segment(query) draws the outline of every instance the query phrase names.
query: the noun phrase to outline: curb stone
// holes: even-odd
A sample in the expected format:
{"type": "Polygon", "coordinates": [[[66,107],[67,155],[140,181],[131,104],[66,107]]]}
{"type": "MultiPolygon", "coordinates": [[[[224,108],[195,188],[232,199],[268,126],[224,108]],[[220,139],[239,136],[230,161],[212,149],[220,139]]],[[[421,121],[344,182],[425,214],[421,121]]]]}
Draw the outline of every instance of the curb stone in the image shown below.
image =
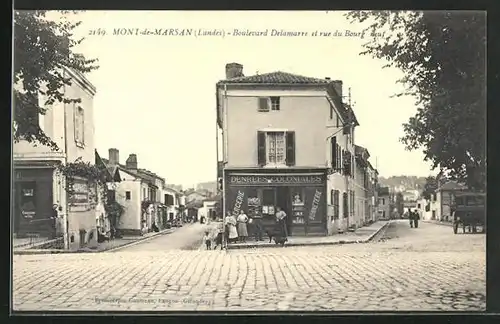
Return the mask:
{"type": "Polygon", "coordinates": [[[13,255],[23,255],[46,254],[68,254],[91,253],[96,253],[109,252],[117,250],[124,247],[129,247],[133,245],[147,241],[161,235],[165,235],[174,232],[173,230],[169,229],[164,230],[154,234],[147,237],[136,240],[130,240],[130,242],[125,243],[122,245],[115,247],[110,247],[106,249],[101,250],[85,249],[81,249],[73,251],[66,250],[36,249],[28,249],[13,251],[13,255]]]}
{"type": "MultiPolygon", "coordinates": [[[[366,239],[362,240],[355,240],[349,241],[343,240],[331,242],[322,242],[300,243],[289,243],[285,244],[285,247],[294,246],[294,247],[301,246],[323,246],[332,245],[359,244],[368,243],[378,234],[384,229],[392,222],[388,221],[387,223],[382,226],[378,229],[366,239]]],[[[270,243],[269,245],[250,245],[242,246],[240,245],[236,246],[232,245],[228,245],[227,249],[244,249],[267,248],[281,248],[281,245],[275,244],[270,243]]]]}

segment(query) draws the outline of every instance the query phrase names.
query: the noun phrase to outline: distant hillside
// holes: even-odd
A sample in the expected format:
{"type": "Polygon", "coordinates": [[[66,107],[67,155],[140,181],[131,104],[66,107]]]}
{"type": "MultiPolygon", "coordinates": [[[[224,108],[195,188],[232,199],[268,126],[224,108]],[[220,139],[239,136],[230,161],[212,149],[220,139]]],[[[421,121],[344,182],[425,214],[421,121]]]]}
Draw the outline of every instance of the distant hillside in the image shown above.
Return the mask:
{"type": "Polygon", "coordinates": [[[205,190],[209,191],[213,193],[217,193],[217,182],[215,181],[211,182],[208,182],[198,183],[196,187],[197,190],[205,190]]]}
{"type": "Polygon", "coordinates": [[[424,187],[426,181],[426,177],[408,176],[392,176],[387,178],[383,177],[379,177],[378,179],[381,186],[385,186],[389,187],[391,191],[396,192],[400,192],[408,190],[422,190],[424,187]]]}

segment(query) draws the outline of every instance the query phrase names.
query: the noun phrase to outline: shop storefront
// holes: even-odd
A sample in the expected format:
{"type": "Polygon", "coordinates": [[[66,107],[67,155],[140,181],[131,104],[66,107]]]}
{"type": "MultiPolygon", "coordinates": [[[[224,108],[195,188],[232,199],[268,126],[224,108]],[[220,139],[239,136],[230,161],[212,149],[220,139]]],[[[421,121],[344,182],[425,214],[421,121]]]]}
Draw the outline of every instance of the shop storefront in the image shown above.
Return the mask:
{"type": "Polygon", "coordinates": [[[275,216],[278,206],[287,213],[287,226],[289,235],[327,235],[326,216],[326,174],[324,169],[310,170],[298,170],[291,172],[287,169],[285,173],[276,172],[276,170],[265,171],[261,169],[254,173],[249,170],[242,171],[230,170],[225,170],[225,197],[226,211],[237,215],[242,209],[250,218],[261,218],[265,229],[275,225],[275,216]]]}
{"type": "Polygon", "coordinates": [[[53,234],[54,228],[51,218],[53,215],[52,207],[53,203],[53,168],[20,168],[14,167],[13,198],[13,230],[17,237],[22,237],[34,233],[48,237],[53,234]]]}

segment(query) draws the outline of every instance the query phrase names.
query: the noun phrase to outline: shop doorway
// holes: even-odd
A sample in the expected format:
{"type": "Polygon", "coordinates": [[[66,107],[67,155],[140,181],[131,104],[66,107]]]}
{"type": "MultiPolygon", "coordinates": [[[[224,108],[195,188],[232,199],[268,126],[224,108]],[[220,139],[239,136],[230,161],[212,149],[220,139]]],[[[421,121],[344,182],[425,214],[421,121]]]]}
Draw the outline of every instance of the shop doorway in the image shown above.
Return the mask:
{"type": "Polygon", "coordinates": [[[276,207],[280,207],[284,210],[287,215],[286,220],[287,232],[290,233],[291,228],[290,226],[292,217],[291,216],[291,212],[290,191],[288,187],[277,187],[276,198],[276,207]]]}

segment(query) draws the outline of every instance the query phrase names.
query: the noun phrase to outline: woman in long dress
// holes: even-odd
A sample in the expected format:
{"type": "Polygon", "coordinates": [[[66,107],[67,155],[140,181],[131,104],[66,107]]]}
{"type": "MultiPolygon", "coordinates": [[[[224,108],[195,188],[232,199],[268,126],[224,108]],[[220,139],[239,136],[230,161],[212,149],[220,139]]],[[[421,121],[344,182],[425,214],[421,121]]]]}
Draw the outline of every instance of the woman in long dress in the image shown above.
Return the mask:
{"type": "Polygon", "coordinates": [[[238,235],[236,227],[237,221],[235,217],[229,214],[226,218],[225,221],[226,225],[228,229],[228,239],[229,243],[231,243],[235,241],[238,237],[238,235]]]}
{"type": "Polygon", "coordinates": [[[246,242],[246,238],[248,237],[248,233],[247,228],[248,216],[243,212],[245,211],[241,210],[239,215],[237,219],[238,225],[238,235],[241,242],[246,242]]]}

